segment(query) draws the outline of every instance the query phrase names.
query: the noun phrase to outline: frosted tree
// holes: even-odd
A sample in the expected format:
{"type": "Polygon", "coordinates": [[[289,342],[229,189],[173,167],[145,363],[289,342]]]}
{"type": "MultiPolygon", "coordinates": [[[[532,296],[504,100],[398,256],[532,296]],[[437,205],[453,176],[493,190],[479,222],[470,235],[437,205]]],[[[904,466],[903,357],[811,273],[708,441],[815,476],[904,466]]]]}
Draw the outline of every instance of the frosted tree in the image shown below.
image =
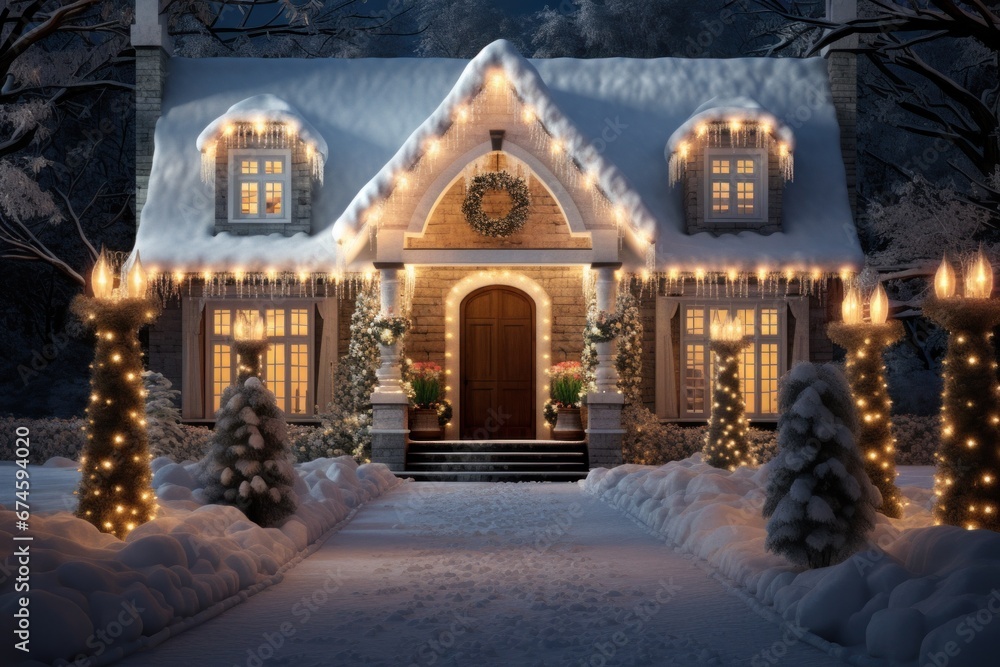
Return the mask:
{"type": "Polygon", "coordinates": [[[321,427],[301,447],[299,455],[304,459],[335,455],[339,452],[351,453],[359,461],[370,460],[372,411],[371,396],[377,385],[376,371],[381,361],[377,338],[371,324],[381,310],[379,281],[369,281],[359,286],[350,327],[351,335],[347,354],[340,359],[336,372],[334,397],[327,412],[321,415],[321,427]]]}
{"type": "Polygon", "coordinates": [[[181,415],[177,406],[180,396],[180,391],[173,389],[170,381],[161,374],[153,371],[144,371],[142,375],[146,394],[146,408],[147,430],[151,448],[155,451],[175,451],[181,448],[185,440],[185,435],[180,425],[181,415]]]}
{"type": "Polygon", "coordinates": [[[297,508],[297,499],[292,488],[295,473],[292,465],[284,415],[277,406],[274,395],[256,377],[250,377],[241,385],[232,385],[224,391],[211,444],[206,469],[205,494],[210,502],[230,504],[238,508],[251,520],[264,527],[278,525],[297,508]]]}
{"type": "Polygon", "coordinates": [[[839,368],[831,364],[820,365],[803,362],[795,365],[782,379],[779,396],[778,455],[770,465],[763,516],[768,519],[765,545],[768,550],[782,555],[795,564],[811,568],[828,566],[842,561],[862,546],[875,523],[875,512],[881,501],[877,490],[870,482],[855,444],[857,417],[848,383],[839,368]]]}

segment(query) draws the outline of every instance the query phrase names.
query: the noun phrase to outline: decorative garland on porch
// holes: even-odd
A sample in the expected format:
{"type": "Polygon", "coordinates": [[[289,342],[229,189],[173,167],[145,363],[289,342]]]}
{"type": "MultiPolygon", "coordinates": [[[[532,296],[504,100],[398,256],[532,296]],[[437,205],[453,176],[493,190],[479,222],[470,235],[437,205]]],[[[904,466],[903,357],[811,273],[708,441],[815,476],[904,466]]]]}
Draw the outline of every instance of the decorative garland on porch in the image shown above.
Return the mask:
{"type": "Polygon", "coordinates": [[[495,238],[505,238],[519,231],[526,222],[531,201],[528,187],[524,179],[516,177],[504,171],[483,173],[473,178],[462,206],[462,210],[469,225],[477,232],[482,235],[495,238]],[[510,196],[512,205],[508,214],[500,218],[489,217],[482,210],[483,197],[487,191],[504,191],[510,196]]]}

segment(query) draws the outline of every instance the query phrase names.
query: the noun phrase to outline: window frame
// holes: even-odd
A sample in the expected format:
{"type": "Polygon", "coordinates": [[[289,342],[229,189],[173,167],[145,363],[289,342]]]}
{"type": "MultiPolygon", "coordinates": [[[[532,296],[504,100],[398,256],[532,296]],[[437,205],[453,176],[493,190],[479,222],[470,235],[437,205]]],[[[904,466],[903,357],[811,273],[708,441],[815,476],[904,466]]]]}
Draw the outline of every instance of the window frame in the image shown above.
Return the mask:
{"type": "Polygon", "coordinates": [[[764,148],[734,148],[718,147],[705,149],[703,189],[705,194],[704,213],[706,222],[715,223],[754,222],[766,222],[768,218],[768,196],[769,192],[768,163],[768,151],[764,148]],[[753,180],[755,193],[755,215],[742,215],[732,212],[736,206],[737,182],[751,182],[751,179],[740,178],[735,169],[735,160],[751,158],[755,161],[756,167],[753,180]],[[714,182],[728,182],[730,187],[730,212],[726,214],[718,214],[713,211],[712,186],[714,182]],[[712,159],[727,158],[734,162],[727,179],[712,174],[712,159]]]}
{"type": "MultiPolygon", "coordinates": [[[[778,418],[777,405],[774,412],[763,413],[759,410],[762,405],[760,343],[777,343],[778,361],[775,382],[788,369],[788,309],[786,301],[750,298],[721,301],[710,301],[694,299],[680,301],[677,313],[680,324],[678,347],[678,369],[679,373],[677,413],[678,420],[685,421],[709,419],[714,377],[712,354],[708,347],[712,310],[727,310],[731,317],[735,311],[755,308],[755,316],[753,341],[755,346],[754,411],[747,410],[746,416],[753,421],[774,421],[778,418]],[[687,407],[686,393],[687,346],[691,344],[704,343],[706,358],[702,365],[703,370],[707,369],[705,388],[704,410],[699,412],[689,411],[687,407]],[[689,334],[687,330],[687,314],[689,309],[704,309],[704,333],[696,335],[689,334]],[[772,335],[761,335],[761,309],[772,308],[777,311],[777,333],[772,335]]],[[[741,373],[741,383],[747,382],[741,373]]]]}
{"type": "MultiPolygon", "coordinates": [[[[205,414],[207,418],[213,418],[216,412],[214,387],[215,377],[214,346],[220,344],[230,345],[230,380],[236,381],[236,360],[232,348],[232,334],[215,334],[215,313],[221,310],[231,310],[230,327],[234,321],[237,311],[246,310],[256,311],[262,314],[267,310],[283,310],[285,335],[268,337],[276,343],[284,345],[285,367],[285,385],[284,396],[278,404],[288,419],[312,419],[316,417],[314,403],[317,390],[315,372],[316,352],[315,330],[316,324],[316,299],[289,299],[278,302],[225,299],[212,301],[207,304],[205,310],[205,359],[203,385],[205,414]],[[305,412],[299,413],[289,411],[284,408],[291,405],[292,371],[292,345],[306,344],[307,350],[305,412]],[[307,327],[305,335],[291,336],[291,310],[306,310],[307,327]]],[[[267,360],[265,358],[263,383],[277,395],[268,384],[267,360]]]]}
{"type": "Polygon", "coordinates": [[[252,224],[291,223],[292,187],[292,148],[241,148],[230,150],[228,169],[229,179],[228,195],[229,199],[228,216],[230,223],[248,223],[252,224]],[[241,185],[246,182],[258,182],[258,194],[259,210],[258,214],[245,216],[240,213],[241,185]],[[266,182],[281,182],[283,187],[282,198],[282,214],[267,214],[265,210],[266,182]],[[283,170],[279,177],[263,174],[263,161],[271,157],[280,157],[283,162],[283,170]],[[243,175],[238,167],[241,161],[250,158],[260,160],[259,173],[254,175],[243,175]]]}

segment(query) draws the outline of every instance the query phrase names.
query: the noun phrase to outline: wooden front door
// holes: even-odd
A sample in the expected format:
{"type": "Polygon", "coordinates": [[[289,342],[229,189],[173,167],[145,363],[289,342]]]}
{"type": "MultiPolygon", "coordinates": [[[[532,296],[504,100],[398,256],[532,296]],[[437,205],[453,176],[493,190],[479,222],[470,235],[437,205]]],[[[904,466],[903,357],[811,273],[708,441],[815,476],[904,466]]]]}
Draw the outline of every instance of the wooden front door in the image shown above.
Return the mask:
{"type": "Polygon", "coordinates": [[[490,286],[474,291],[465,298],[461,305],[460,373],[461,393],[460,429],[462,439],[535,439],[535,320],[534,303],[524,292],[508,286],[490,286]]]}

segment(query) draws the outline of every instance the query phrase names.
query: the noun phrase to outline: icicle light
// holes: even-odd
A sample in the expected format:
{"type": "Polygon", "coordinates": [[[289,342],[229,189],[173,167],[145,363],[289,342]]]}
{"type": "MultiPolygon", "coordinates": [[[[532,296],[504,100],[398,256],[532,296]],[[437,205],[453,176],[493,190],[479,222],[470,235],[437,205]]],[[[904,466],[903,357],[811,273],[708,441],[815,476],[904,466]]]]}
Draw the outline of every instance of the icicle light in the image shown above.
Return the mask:
{"type": "Polygon", "coordinates": [[[777,144],[778,167],[784,181],[788,182],[794,180],[794,159],[789,145],[774,136],[774,128],[770,123],[743,119],[731,119],[727,121],[704,122],[698,125],[688,139],[677,144],[669,159],[669,176],[671,185],[677,185],[683,177],[689,157],[699,152],[694,148],[754,148],[765,149],[770,154],[775,143],[777,144]]]}
{"type": "Polygon", "coordinates": [[[299,136],[298,128],[288,122],[256,120],[251,122],[236,122],[225,124],[217,140],[206,142],[201,153],[201,180],[208,184],[214,183],[217,157],[220,144],[227,150],[248,148],[281,149],[302,147],[313,179],[323,184],[324,161],[323,156],[313,143],[304,140],[299,136]]]}

